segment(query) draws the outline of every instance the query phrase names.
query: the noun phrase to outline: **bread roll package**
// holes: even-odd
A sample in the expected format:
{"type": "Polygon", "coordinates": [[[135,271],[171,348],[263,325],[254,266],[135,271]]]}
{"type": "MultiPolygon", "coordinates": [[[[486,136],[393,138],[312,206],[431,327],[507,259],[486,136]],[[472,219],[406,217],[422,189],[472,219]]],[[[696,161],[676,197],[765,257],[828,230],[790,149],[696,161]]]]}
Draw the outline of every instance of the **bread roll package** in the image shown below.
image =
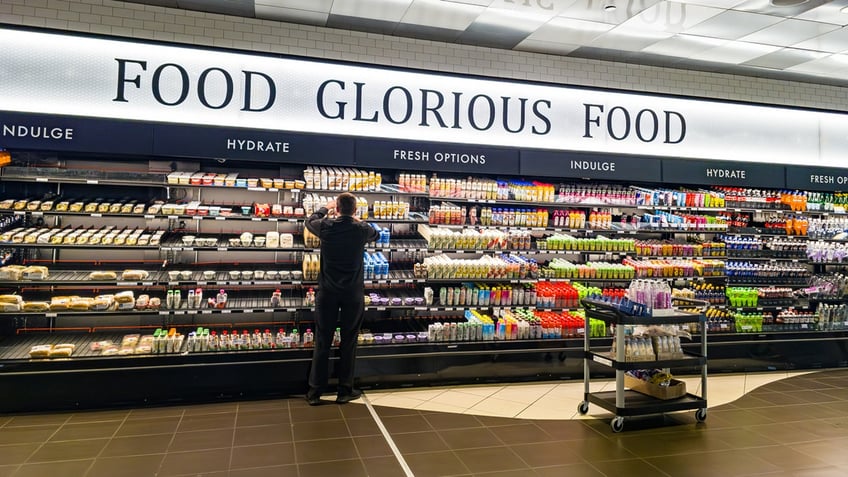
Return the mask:
{"type": "Polygon", "coordinates": [[[40,345],[32,346],[29,352],[30,358],[44,358],[48,357],[53,346],[48,344],[46,345],[40,345]]]}
{"type": "Polygon", "coordinates": [[[23,304],[23,300],[21,296],[12,294],[8,294],[6,295],[0,295],[0,303],[7,303],[21,305],[23,304]]]}

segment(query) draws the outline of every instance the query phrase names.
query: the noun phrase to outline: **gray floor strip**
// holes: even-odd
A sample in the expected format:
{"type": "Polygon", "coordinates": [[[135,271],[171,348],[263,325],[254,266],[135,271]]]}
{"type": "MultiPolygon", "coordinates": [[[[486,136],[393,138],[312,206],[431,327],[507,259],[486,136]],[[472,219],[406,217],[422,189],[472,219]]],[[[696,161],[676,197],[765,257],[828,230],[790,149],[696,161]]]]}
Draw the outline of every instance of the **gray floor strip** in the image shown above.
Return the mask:
{"type": "Polygon", "coordinates": [[[398,448],[375,410],[366,395],[363,393],[362,398],[365,404],[393,453],[404,472],[406,477],[414,477],[414,475],[398,448]]]}

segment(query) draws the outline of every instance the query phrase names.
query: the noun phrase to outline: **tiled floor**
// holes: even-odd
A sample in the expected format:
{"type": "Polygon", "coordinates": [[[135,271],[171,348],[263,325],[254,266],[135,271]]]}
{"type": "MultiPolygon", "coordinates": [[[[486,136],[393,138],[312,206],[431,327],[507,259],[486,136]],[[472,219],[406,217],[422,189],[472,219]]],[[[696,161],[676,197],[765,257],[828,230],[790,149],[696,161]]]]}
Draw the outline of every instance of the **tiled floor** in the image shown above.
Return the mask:
{"type": "MultiPolygon", "coordinates": [[[[623,433],[611,433],[608,416],[592,407],[588,417],[576,416],[577,403],[582,399],[582,383],[541,383],[482,387],[478,386],[367,393],[365,400],[341,406],[332,403],[311,408],[301,399],[56,414],[0,416],[0,477],[49,476],[53,477],[246,476],[418,477],[441,476],[657,476],[661,477],[738,476],[848,476],[848,370],[831,370],[812,373],[785,373],[711,376],[708,383],[711,408],[706,424],[696,424],[691,412],[629,420],[623,433]]],[[[698,379],[686,379],[690,390],[698,392],[698,379]]],[[[610,384],[602,381],[592,388],[597,391],[610,384]]]]}

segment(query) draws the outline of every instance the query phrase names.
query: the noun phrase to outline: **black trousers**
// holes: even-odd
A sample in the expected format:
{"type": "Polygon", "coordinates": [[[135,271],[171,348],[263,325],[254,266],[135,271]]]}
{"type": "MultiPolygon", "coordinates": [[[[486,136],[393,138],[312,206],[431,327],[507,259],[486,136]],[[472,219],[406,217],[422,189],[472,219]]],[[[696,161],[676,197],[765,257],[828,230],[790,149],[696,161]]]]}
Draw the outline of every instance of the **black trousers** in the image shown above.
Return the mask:
{"type": "Polygon", "coordinates": [[[308,397],[320,396],[327,386],[329,370],[329,358],[335,327],[341,327],[341,342],[339,350],[339,359],[336,369],[338,380],[338,394],[348,393],[353,389],[354,373],[354,366],[357,344],[357,337],[363,321],[364,294],[361,290],[339,293],[329,291],[319,290],[316,299],[317,318],[315,323],[313,356],[309,379],[308,397]]]}

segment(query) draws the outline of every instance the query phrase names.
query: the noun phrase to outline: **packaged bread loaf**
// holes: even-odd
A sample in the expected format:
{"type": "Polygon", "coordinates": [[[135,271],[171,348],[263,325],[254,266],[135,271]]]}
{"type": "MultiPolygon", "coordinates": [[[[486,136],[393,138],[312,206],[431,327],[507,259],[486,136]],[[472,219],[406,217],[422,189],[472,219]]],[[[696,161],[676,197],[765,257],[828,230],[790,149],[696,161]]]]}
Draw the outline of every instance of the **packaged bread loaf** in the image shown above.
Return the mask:
{"type": "Polygon", "coordinates": [[[71,300],[69,307],[70,311],[86,311],[90,310],[93,299],[89,297],[77,297],[71,300]]]}
{"type": "MultiPolygon", "coordinates": [[[[106,213],[111,211],[112,204],[111,204],[107,202],[102,202],[104,203],[99,203],[97,206],[97,212],[102,213],[106,213]]],[[[118,206],[117,210],[119,210],[120,206],[118,206]]]]}
{"type": "Polygon", "coordinates": [[[49,272],[47,267],[43,266],[27,266],[23,271],[22,278],[26,280],[44,280],[49,276],[49,272]]]}
{"type": "Polygon", "coordinates": [[[68,211],[70,204],[68,201],[63,201],[58,203],[57,203],[55,207],[56,211],[68,211]]]}
{"type": "Polygon", "coordinates": [[[126,291],[122,291],[114,295],[114,300],[118,303],[134,303],[135,301],[134,294],[132,290],[128,290],[126,291]]]}
{"type": "Polygon", "coordinates": [[[75,202],[70,205],[69,210],[71,212],[81,212],[85,206],[85,202],[75,202]]]}
{"type": "Polygon", "coordinates": [[[29,352],[30,358],[45,358],[49,356],[51,350],[52,350],[53,346],[49,344],[44,345],[38,345],[32,346],[29,352]]]}
{"type": "Polygon", "coordinates": [[[79,297],[71,296],[56,296],[51,298],[51,301],[49,307],[49,311],[66,311],[70,309],[70,305],[72,301],[79,297]]]}
{"type": "Polygon", "coordinates": [[[19,265],[9,265],[4,267],[0,267],[0,280],[20,280],[26,267],[19,265]]]}
{"type": "Polygon", "coordinates": [[[6,210],[11,209],[14,204],[14,199],[6,199],[1,201],[0,202],[0,210],[6,210]]]}
{"type": "Polygon", "coordinates": [[[109,205],[108,212],[111,213],[120,213],[122,209],[123,205],[122,203],[113,203],[109,205]]]}
{"type": "Polygon", "coordinates": [[[31,211],[38,211],[41,205],[41,201],[37,200],[35,200],[27,203],[26,208],[26,210],[31,211]]]}
{"type": "Polygon", "coordinates": [[[49,211],[53,209],[54,203],[54,202],[49,200],[41,203],[40,208],[41,211],[49,211]]]}
{"type": "Polygon", "coordinates": [[[48,357],[55,358],[70,357],[74,350],[74,345],[66,344],[61,344],[59,345],[55,345],[49,352],[48,357]]]}
{"type": "Polygon", "coordinates": [[[25,312],[44,312],[49,311],[51,305],[47,302],[37,301],[28,301],[23,303],[22,310],[25,312]]]}
{"type": "Polygon", "coordinates": [[[19,200],[16,200],[13,205],[13,209],[16,210],[23,210],[25,209],[27,204],[27,200],[23,199],[19,200]]]}
{"type": "Polygon", "coordinates": [[[0,303],[10,303],[19,305],[23,304],[23,300],[20,295],[10,294],[6,294],[4,295],[0,295],[0,303]]]}
{"type": "Polygon", "coordinates": [[[113,309],[115,304],[114,295],[108,294],[100,295],[94,298],[90,304],[90,309],[94,311],[105,311],[113,309]]]}

